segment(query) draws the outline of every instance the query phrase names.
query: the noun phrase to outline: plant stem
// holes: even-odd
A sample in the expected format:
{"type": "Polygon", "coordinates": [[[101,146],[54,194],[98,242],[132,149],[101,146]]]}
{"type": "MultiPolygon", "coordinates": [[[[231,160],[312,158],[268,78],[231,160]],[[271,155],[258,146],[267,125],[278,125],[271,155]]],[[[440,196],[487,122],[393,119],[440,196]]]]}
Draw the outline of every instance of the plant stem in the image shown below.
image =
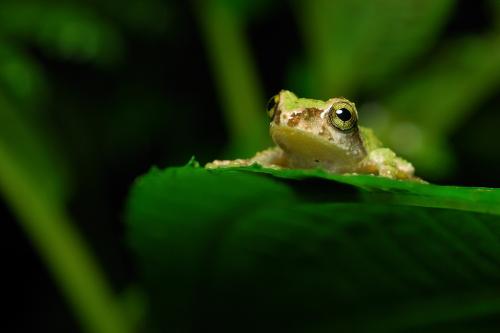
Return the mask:
{"type": "Polygon", "coordinates": [[[270,144],[266,126],[265,100],[262,95],[254,64],[250,56],[250,51],[245,36],[241,17],[229,6],[221,4],[217,1],[196,2],[196,9],[208,52],[210,57],[219,95],[222,102],[226,120],[229,130],[231,146],[229,151],[233,154],[242,155],[252,154],[270,144]]]}
{"type": "Polygon", "coordinates": [[[21,167],[10,153],[4,142],[0,141],[0,189],[19,222],[34,245],[66,297],[84,328],[88,332],[103,333],[126,333],[131,331],[127,324],[126,316],[121,313],[120,305],[112,293],[89,250],[73,226],[65,211],[63,206],[54,200],[50,200],[44,192],[29,181],[31,175],[26,175],[21,167]]]}

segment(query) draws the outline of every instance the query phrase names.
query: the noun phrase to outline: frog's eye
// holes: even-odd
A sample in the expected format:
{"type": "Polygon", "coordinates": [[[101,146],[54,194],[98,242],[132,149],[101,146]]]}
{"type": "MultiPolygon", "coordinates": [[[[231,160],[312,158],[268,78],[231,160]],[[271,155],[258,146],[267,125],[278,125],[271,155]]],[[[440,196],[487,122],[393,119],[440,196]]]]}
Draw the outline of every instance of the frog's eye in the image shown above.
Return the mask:
{"type": "Polygon", "coordinates": [[[329,114],[329,118],[332,125],[337,128],[343,131],[348,131],[352,129],[356,126],[357,122],[357,114],[354,108],[350,105],[346,103],[340,103],[332,105],[331,110],[329,114]]]}
{"type": "Polygon", "coordinates": [[[274,95],[276,96],[271,97],[267,103],[266,109],[269,116],[271,120],[274,118],[275,113],[277,104],[278,104],[279,99],[279,95],[274,95]]]}

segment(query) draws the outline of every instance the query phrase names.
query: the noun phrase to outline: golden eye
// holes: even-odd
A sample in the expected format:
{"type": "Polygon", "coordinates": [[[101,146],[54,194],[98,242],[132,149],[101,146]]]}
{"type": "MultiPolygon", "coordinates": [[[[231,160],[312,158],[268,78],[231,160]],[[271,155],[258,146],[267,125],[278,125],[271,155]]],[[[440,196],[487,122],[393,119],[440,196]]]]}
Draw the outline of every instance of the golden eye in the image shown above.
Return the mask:
{"type": "Polygon", "coordinates": [[[329,114],[329,118],[332,125],[337,128],[343,131],[348,131],[352,129],[356,126],[357,122],[357,114],[354,108],[350,105],[346,103],[339,103],[332,105],[331,110],[329,114]]]}
{"type": "Polygon", "coordinates": [[[267,103],[266,109],[271,121],[274,117],[277,105],[279,101],[279,95],[274,95],[276,96],[271,97],[267,103]]]}

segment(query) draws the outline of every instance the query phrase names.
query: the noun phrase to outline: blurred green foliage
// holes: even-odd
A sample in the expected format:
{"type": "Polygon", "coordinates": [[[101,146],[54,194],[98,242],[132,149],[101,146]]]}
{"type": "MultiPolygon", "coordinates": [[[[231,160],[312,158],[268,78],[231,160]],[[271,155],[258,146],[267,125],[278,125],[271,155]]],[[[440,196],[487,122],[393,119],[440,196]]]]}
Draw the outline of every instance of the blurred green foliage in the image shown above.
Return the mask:
{"type": "Polygon", "coordinates": [[[244,33],[243,21],[238,13],[237,6],[228,5],[225,1],[200,2],[197,10],[209,52],[211,56],[215,75],[218,84],[230,134],[229,150],[231,154],[237,156],[243,154],[248,155],[270,144],[265,126],[265,114],[261,111],[264,98],[262,94],[254,66],[244,33]]]}
{"type": "Polygon", "coordinates": [[[34,42],[44,50],[62,58],[78,61],[109,62],[115,62],[118,54],[122,53],[122,41],[118,33],[111,24],[97,15],[92,9],[76,4],[55,4],[39,2],[22,2],[24,3],[5,1],[0,8],[0,20],[2,24],[0,28],[7,36],[18,40],[27,39],[34,42]]]}
{"type": "Polygon", "coordinates": [[[90,251],[68,215],[66,206],[71,193],[71,185],[78,173],[68,167],[72,161],[62,152],[61,137],[54,133],[55,125],[50,120],[48,107],[56,94],[50,89],[51,81],[50,74],[45,72],[41,63],[34,58],[31,48],[35,47],[49,57],[55,57],[63,61],[91,64],[97,66],[114,66],[123,52],[123,39],[111,23],[101,17],[90,7],[74,3],[54,3],[3,1],[0,5],[0,183],[3,194],[10,207],[67,298],[81,324],[82,329],[91,332],[126,332],[134,330],[134,314],[141,310],[134,309],[130,302],[140,304],[140,297],[127,298],[122,302],[113,293],[90,251]]]}
{"type": "Polygon", "coordinates": [[[368,102],[373,101],[371,108],[361,105],[360,110],[362,117],[365,109],[371,110],[367,125],[373,127],[385,142],[414,162],[420,172],[433,178],[443,177],[455,168],[453,155],[447,142],[450,133],[459,127],[484,99],[496,93],[500,77],[499,34],[493,31],[483,35],[460,36],[444,43],[438,44],[438,37],[447,20],[455,2],[450,0],[436,1],[380,1],[367,3],[363,1],[318,1],[304,2],[304,7],[300,7],[302,29],[308,42],[309,60],[296,77],[297,81],[309,77],[310,86],[306,93],[319,92],[323,98],[333,95],[355,96],[359,94],[370,96],[368,102]],[[420,66],[415,66],[415,62],[423,53],[427,60],[420,66]],[[349,27],[349,34],[342,27],[349,27]]]}
{"type": "Polygon", "coordinates": [[[266,99],[285,87],[304,97],[321,98],[343,95],[357,102],[363,125],[372,127],[385,143],[416,164],[418,174],[427,179],[471,184],[498,185],[496,129],[500,125],[498,91],[500,76],[500,1],[486,0],[472,4],[457,0],[365,1],[294,0],[278,2],[241,0],[181,1],[144,0],[125,4],[117,0],[94,1],[4,0],[0,2],[0,182],[3,197],[64,293],[87,331],[116,331],[133,330],[133,324],[120,320],[125,317],[136,323],[144,310],[138,293],[128,287],[136,281],[128,272],[126,248],[122,240],[121,211],[128,186],[133,178],[154,164],[165,165],[181,162],[194,153],[204,161],[222,157],[245,157],[270,144],[264,110],[266,99]],[[78,276],[78,283],[99,287],[73,290],[71,276],[78,276]],[[111,308],[108,321],[99,309],[111,308]],[[75,265],[66,254],[75,252],[75,265]]]}
{"type": "Polygon", "coordinates": [[[319,93],[321,98],[329,98],[332,94],[345,95],[354,95],[361,90],[376,91],[389,81],[393,81],[403,69],[436,41],[438,32],[444,24],[452,5],[453,0],[427,1],[404,1],[386,0],[369,2],[363,1],[337,1],[315,0],[314,1],[300,2],[296,12],[309,49],[308,60],[304,66],[308,72],[300,74],[310,77],[311,86],[307,94],[319,93]]]}

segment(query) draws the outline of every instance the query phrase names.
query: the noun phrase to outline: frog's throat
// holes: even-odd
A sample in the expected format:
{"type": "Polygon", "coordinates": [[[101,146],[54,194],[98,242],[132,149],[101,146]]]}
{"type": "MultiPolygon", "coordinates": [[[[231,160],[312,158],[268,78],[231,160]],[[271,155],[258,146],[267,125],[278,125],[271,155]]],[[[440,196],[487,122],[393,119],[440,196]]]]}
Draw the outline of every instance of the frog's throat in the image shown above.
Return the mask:
{"type": "Polygon", "coordinates": [[[356,151],[345,149],[337,145],[325,138],[299,129],[285,126],[272,126],[270,130],[271,136],[273,140],[288,156],[295,167],[304,167],[306,168],[315,166],[329,168],[337,171],[354,170],[359,162],[365,157],[364,151],[356,153],[356,151]]]}

